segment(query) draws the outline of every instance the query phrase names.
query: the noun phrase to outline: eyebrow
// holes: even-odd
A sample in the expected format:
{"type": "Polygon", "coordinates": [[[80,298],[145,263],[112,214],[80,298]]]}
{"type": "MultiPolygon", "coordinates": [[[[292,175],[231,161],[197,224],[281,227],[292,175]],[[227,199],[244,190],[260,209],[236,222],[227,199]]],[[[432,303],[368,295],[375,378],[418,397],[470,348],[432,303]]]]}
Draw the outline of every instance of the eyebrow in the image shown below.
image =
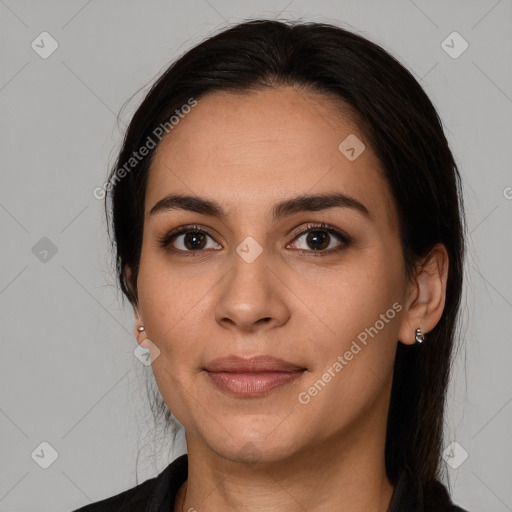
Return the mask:
{"type": "MultiPolygon", "coordinates": [[[[301,212],[312,212],[325,210],[338,207],[354,209],[368,218],[372,218],[367,208],[359,201],[352,197],[342,193],[325,193],[327,194],[304,195],[299,196],[288,199],[275,204],[272,209],[272,216],[274,220],[285,218],[301,212]]],[[[183,210],[205,215],[217,217],[221,219],[226,219],[228,215],[221,205],[213,200],[190,195],[176,194],[170,194],[158,201],[150,210],[149,215],[171,210],[183,210]]]]}

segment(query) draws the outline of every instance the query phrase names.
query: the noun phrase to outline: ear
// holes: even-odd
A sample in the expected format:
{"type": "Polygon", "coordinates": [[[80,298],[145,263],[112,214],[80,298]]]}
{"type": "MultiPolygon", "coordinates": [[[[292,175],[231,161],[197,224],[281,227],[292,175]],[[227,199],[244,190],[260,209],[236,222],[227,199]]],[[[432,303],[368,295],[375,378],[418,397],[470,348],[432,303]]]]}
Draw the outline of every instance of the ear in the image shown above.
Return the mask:
{"type": "MultiPolygon", "coordinates": [[[[134,312],[134,318],[135,320],[133,330],[136,339],[139,344],[146,338],[145,334],[138,331],[138,328],[144,325],[143,321],[140,314],[138,306],[132,304],[134,312]]],[[[132,284],[132,269],[127,265],[125,265],[124,269],[128,286],[135,296],[132,284]]]]}
{"type": "Polygon", "coordinates": [[[445,303],[449,261],[447,250],[443,244],[437,244],[431,251],[428,256],[419,263],[416,268],[416,273],[409,285],[407,304],[406,310],[402,320],[398,336],[399,341],[407,345],[415,344],[415,332],[418,327],[424,333],[428,333],[436,326],[442,315],[445,303]]]}

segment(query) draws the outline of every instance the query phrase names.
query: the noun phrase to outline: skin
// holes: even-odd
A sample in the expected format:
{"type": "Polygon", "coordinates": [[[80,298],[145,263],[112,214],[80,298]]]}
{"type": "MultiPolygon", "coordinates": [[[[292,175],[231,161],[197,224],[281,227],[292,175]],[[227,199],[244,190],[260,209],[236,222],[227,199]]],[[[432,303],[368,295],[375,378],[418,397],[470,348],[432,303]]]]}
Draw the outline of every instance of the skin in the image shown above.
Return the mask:
{"type": "Polygon", "coordinates": [[[445,247],[437,246],[410,279],[405,272],[396,209],[376,156],[355,123],[329,97],[291,87],[280,87],[244,95],[216,92],[200,98],[197,105],[157,148],[146,189],[144,233],[137,285],[138,293],[134,331],[140,344],[147,338],[160,351],[151,366],[164,401],[186,430],[190,477],[180,490],[174,510],[221,511],[387,511],[393,490],[384,466],[385,432],[397,340],[412,345],[416,327],[428,332],[437,324],[444,306],[448,262],[445,247]],[[270,354],[308,369],[298,380],[257,399],[228,396],[212,385],[203,369],[206,361],[232,354],[247,356],[270,354]],[[301,212],[279,220],[272,219],[271,208],[277,202],[303,194],[334,192],[344,193],[363,203],[371,218],[350,207],[301,212]],[[403,307],[307,404],[299,403],[298,394],[309,389],[365,329],[374,325],[397,302],[403,307]],[[215,200],[228,212],[226,219],[175,209],[150,215],[151,208],[168,193],[182,193],[215,200]],[[180,235],[166,248],[159,247],[158,239],[175,228],[190,224],[211,230],[198,257],[186,256],[185,236],[180,235]],[[351,235],[353,243],[328,254],[329,249],[341,246],[337,238],[327,232],[329,246],[320,253],[304,234],[307,224],[324,222],[351,235]],[[367,148],[352,162],[337,147],[350,134],[355,134],[367,148]],[[238,255],[235,249],[250,235],[263,251],[251,264],[238,255]],[[136,330],[144,324],[145,334],[136,330]]]}

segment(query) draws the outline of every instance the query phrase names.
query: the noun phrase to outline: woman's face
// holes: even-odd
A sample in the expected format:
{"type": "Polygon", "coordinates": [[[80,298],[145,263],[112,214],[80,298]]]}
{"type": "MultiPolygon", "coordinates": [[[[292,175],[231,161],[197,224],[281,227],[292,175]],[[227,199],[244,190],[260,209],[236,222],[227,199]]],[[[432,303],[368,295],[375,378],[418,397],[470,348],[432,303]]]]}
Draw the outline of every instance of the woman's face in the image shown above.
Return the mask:
{"type": "Polygon", "coordinates": [[[160,352],[152,364],[157,383],[166,404],[186,429],[187,441],[231,460],[276,461],[330,443],[334,438],[348,442],[372,429],[384,433],[398,331],[404,316],[408,288],[399,238],[397,215],[388,186],[382,178],[377,159],[358,128],[338,112],[328,97],[284,87],[243,95],[219,92],[202,97],[159,146],[151,167],[146,191],[144,232],[138,280],[139,307],[135,314],[160,352]],[[264,355],[282,359],[301,369],[294,374],[252,375],[217,374],[217,380],[206,369],[214,359],[233,355],[245,358],[264,355]],[[155,205],[173,193],[199,199],[181,204],[169,201],[151,212],[155,205]],[[295,198],[336,194],[347,199],[311,201],[292,205],[295,198]],[[218,380],[256,392],[237,394],[215,385],[218,380]],[[214,203],[224,212],[222,216],[207,208],[196,212],[200,200],[214,203]],[[169,238],[166,248],[159,244],[172,230],[188,226],[186,232],[169,238]],[[285,383],[272,389],[256,387],[275,380],[285,383]],[[204,232],[195,234],[190,225],[204,232]]]}

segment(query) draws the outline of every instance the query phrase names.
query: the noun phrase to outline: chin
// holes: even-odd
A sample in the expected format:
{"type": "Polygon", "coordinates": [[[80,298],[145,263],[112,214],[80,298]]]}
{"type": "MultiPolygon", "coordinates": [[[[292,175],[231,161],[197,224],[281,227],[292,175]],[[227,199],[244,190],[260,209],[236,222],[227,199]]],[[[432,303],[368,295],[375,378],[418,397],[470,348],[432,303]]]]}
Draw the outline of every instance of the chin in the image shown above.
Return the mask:
{"type": "Polygon", "coordinates": [[[267,423],[267,428],[259,432],[254,431],[254,428],[249,432],[238,431],[230,433],[220,439],[206,439],[212,449],[225,459],[246,464],[271,463],[278,462],[293,455],[297,449],[297,442],[290,431],[284,431],[280,434],[272,432],[272,428],[269,429],[267,423]]]}

